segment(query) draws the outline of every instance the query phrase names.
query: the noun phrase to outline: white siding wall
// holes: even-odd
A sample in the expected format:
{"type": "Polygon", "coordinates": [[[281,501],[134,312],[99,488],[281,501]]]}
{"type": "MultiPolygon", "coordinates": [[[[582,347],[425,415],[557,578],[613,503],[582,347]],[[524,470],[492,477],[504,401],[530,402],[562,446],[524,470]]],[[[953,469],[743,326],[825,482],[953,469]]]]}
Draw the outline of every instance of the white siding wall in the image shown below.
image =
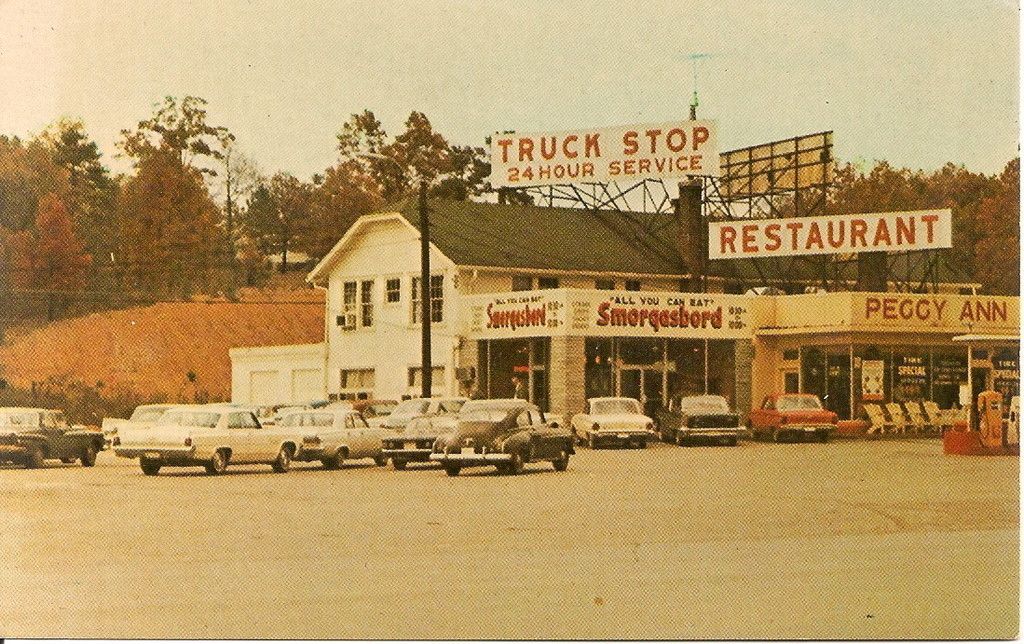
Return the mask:
{"type": "MultiPolygon", "coordinates": [[[[341,259],[330,273],[327,310],[329,355],[328,372],[328,392],[339,393],[341,369],[375,369],[374,397],[396,399],[415,392],[408,387],[408,368],[420,366],[421,328],[411,320],[411,279],[420,275],[420,246],[418,232],[403,222],[384,221],[365,226],[360,233],[352,238],[341,259]],[[343,284],[348,281],[360,281],[374,279],[374,318],[373,327],[342,330],[335,321],[342,309],[343,284]],[[401,278],[401,300],[396,303],[385,303],[385,283],[388,278],[401,278]]],[[[445,381],[433,383],[434,394],[452,394],[456,392],[453,367],[457,307],[455,303],[454,265],[444,256],[432,248],[431,272],[445,275],[444,322],[432,326],[432,365],[445,367],[445,381]]]]}
{"type": "Polygon", "coordinates": [[[324,377],[325,346],[321,344],[274,346],[247,348],[231,348],[230,353],[232,368],[232,402],[257,405],[306,403],[312,400],[325,398],[324,377]]]}

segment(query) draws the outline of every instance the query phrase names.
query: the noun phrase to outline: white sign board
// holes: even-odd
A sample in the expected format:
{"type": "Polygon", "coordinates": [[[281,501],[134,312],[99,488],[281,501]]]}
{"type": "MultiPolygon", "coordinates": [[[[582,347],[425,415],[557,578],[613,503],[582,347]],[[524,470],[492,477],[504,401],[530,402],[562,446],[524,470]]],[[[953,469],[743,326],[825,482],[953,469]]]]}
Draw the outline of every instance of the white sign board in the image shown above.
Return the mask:
{"type": "Polygon", "coordinates": [[[717,133],[714,120],[681,120],[667,123],[596,128],[557,132],[493,134],[491,144],[491,184],[495,187],[521,187],[560,184],[661,179],[693,175],[716,176],[720,175],[717,133]]]}
{"type": "Polygon", "coordinates": [[[558,289],[465,297],[462,317],[467,325],[463,332],[472,339],[495,339],[519,337],[545,337],[569,335],[591,337],[656,337],[730,339],[752,337],[751,297],[736,295],[558,289]]]}
{"type": "Polygon", "coordinates": [[[719,259],[890,251],[906,251],[952,247],[952,219],[950,209],[883,213],[875,213],[798,218],[718,221],[709,223],[709,259],[719,259]]]}

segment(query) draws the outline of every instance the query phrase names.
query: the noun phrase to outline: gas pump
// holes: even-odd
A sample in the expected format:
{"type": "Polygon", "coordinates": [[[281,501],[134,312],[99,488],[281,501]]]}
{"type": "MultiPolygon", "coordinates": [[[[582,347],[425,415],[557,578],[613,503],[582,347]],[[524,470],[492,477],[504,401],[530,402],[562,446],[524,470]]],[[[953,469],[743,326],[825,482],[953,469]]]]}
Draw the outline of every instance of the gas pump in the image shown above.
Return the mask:
{"type": "Polygon", "coordinates": [[[986,390],[979,394],[977,400],[977,406],[981,439],[982,444],[986,447],[1007,447],[1007,437],[1003,430],[1002,411],[1002,396],[998,391],[986,390]]]}

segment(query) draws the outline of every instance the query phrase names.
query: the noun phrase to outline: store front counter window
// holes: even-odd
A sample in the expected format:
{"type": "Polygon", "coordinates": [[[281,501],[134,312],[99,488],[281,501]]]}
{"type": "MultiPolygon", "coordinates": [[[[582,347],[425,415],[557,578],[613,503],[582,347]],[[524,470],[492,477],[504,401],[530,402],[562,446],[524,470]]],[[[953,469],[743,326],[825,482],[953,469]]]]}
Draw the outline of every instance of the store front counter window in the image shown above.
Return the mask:
{"type": "Polygon", "coordinates": [[[479,354],[479,370],[482,375],[478,390],[488,398],[519,398],[528,400],[545,411],[549,411],[549,397],[547,372],[549,363],[550,338],[525,338],[519,339],[482,341],[479,354]]]}

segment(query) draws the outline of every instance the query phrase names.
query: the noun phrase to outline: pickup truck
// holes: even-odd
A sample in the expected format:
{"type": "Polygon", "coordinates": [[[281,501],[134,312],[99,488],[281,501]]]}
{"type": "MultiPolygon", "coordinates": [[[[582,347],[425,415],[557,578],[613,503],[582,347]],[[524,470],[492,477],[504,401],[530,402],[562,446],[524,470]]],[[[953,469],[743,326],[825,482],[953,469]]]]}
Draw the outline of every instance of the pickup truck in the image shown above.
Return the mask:
{"type": "Polygon", "coordinates": [[[339,469],[345,460],[371,458],[380,467],[388,462],[381,452],[381,429],[370,426],[362,413],[352,408],[338,407],[328,407],[323,409],[294,411],[284,414],[277,425],[282,431],[289,430],[302,436],[297,451],[293,456],[294,461],[320,461],[325,469],[339,469]]]}
{"type": "Polygon", "coordinates": [[[42,467],[46,459],[58,459],[65,463],[71,463],[78,459],[84,467],[91,467],[95,464],[97,453],[104,448],[103,432],[87,429],[82,426],[69,426],[62,411],[53,409],[7,407],[0,409],[0,462],[20,464],[28,468],[42,467]]]}
{"type": "Polygon", "coordinates": [[[262,427],[253,410],[230,405],[198,405],[175,407],[165,412],[154,426],[126,428],[119,431],[119,444],[114,447],[115,455],[138,460],[145,475],[156,475],[162,467],[203,466],[209,474],[218,475],[225,472],[229,464],[268,464],[278,473],[288,472],[293,457],[297,452],[301,443],[301,434],[294,428],[262,427]]]}
{"type": "Polygon", "coordinates": [[[819,398],[812,394],[774,394],[765,397],[760,407],[750,412],[751,435],[756,439],[769,439],[775,442],[806,440],[815,440],[825,443],[837,428],[837,414],[824,408],[819,398]]]}

